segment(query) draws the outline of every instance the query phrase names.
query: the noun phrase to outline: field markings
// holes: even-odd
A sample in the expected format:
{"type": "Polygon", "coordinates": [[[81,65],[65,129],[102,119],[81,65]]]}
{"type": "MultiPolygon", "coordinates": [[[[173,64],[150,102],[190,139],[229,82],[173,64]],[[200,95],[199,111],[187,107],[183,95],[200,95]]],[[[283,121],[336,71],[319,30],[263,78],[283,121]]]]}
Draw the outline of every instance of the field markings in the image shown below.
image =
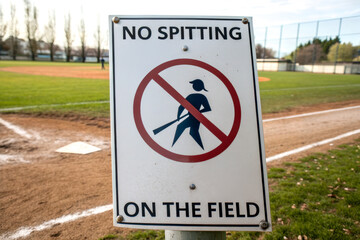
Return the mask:
{"type": "Polygon", "coordinates": [[[28,139],[32,138],[32,135],[28,133],[28,132],[21,128],[6,121],[1,118],[0,119],[0,123],[4,125],[7,128],[11,130],[17,134],[28,139]]]}
{"type": "Polygon", "coordinates": [[[263,120],[263,122],[269,122],[279,120],[295,118],[304,117],[308,116],[321,114],[333,112],[348,110],[359,108],[360,108],[360,106],[351,106],[353,107],[349,107],[333,109],[321,111],[307,113],[295,115],[281,117],[268,119],[263,120]]]}
{"type": "MultiPolygon", "coordinates": [[[[15,239],[28,236],[33,232],[40,231],[50,228],[56,225],[69,222],[74,221],[81,218],[99,214],[113,209],[112,203],[108,205],[104,205],[73,214],[66,215],[43,223],[40,225],[32,227],[22,227],[17,230],[13,233],[7,233],[1,236],[0,235],[0,239],[15,239]]],[[[289,151],[275,155],[266,159],[267,162],[273,161],[288,156],[322,145],[347,137],[360,133],[360,129],[356,129],[358,130],[351,131],[332,138],[326,139],[316,143],[311,144],[289,151]]]]}
{"type": "Polygon", "coordinates": [[[112,204],[108,204],[110,205],[105,205],[97,207],[80,212],[63,216],[55,219],[53,219],[43,223],[40,225],[32,227],[22,227],[15,231],[16,232],[4,234],[0,236],[0,239],[14,239],[21,238],[25,237],[29,235],[33,232],[40,231],[50,228],[58,224],[66,223],[69,222],[74,221],[81,218],[93,215],[96,215],[113,209],[112,204]]]}
{"type": "Polygon", "coordinates": [[[360,129],[356,129],[358,130],[351,131],[337,136],[332,138],[327,139],[314,143],[301,147],[294,149],[293,150],[281,153],[268,158],[266,158],[266,162],[269,162],[283,158],[306,150],[319,146],[347,137],[360,133],[360,129]]]}
{"type": "Polygon", "coordinates": [[[67,106],[79,105],[94,104],[98,104],[109,103],[109,101],[90,101],[88,102],[76,102],[72,103],[56,104],[39,105],[27,106],[20,107],[6,108],[0,108],[0,112],[12,111],[16,111],[21,110],[38,108],[47,107],[67,106]]]}
{"type": "Polygon", "coordinates": [[[341,85],[323,86],[305,87],[301,87],[287,88],[269,89],[260,90],[260,92],[265,92],[282,91],[300,90],[318,89],[331,88],[352,87],[360,87],[360,84],[344,84],[346,85],[341,85]]]}

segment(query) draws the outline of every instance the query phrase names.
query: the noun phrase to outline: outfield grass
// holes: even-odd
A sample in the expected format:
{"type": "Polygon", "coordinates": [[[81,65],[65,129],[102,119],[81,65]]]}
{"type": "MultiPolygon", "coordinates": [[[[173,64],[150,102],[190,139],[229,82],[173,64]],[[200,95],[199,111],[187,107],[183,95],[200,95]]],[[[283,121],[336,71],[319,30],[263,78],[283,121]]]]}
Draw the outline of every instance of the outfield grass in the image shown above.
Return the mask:
{"type": "MultiPolygon", "coordinates": [[[[333,150],[325,154],[316,154],[302,159],[295,163],[287,163],[281,167],[270,169],[268,175],[270,186],[270,200],[273,230],[271,233],[248,232],[227,232],[227,240],[243,239],[241,240],[260,239],[270,240],[281,239],[321,239],[326,240],[330,239],[353,240],[360,239],[360,141],[358,140],[355,144],[349,145],[342,145],[337,150],[333,150]]],[[[146,239],[164,239],[164,231],[137,231],[126,236],[120,236],[112,235],[112,239],[127,239],[131,240],[146,239]]]]}
{"type": "MultiPolygon", "coordinates": [[[[30,109],[6,111],[9,112],[24,112],[37,113],[66,114],[70,113],[79,115],[109,117],[109,103],[98,103],[82,105],[70,105],[60,106],[61,104],[82,102],[103,101],[109,101],[109,81],[98,79],[89,79],[58,77],[40,76],[6,72],[0,71],[0,109],[9,108],[40,105],[39,107],[30,109]],[[57,106],[45,106],[51,104],[60,104],[57,106]]],[[[360,75],[339,75],[285,72],[259,72],[260,76],[271,78],[271,82],[260,82],[260,90],[263,113],[284,111],[299,106],[342,101],[360,99],[360,75]]],[[[66,63],[62,62],[0,61],[0,67],[19,66],[99,66],[95,63],[66,63]]]]}

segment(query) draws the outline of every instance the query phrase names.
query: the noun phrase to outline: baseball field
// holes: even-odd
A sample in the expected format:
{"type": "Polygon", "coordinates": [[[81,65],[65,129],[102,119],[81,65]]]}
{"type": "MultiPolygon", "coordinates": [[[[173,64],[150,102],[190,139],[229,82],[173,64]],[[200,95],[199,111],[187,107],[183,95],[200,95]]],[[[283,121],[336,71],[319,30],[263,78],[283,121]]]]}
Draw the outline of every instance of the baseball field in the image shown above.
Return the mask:
{"type": "MultiPolygon", "coordinates": [[[[112,205],[109,103],[109,75],[108,66],[102,71],[100,64],[0,61],[0,239],[163,239],[163,231],[137,231],[112,227],[112,205]],[[86,156],[55,152],[59,148],[76,141],[82,141],[102,149],[86,156]]],[[[360,87],[360,75],[339,75],[287,72],[259,72],[259,76],[271,79],[259,83],[264,124],[265,144],[271,195],[273,234],[227,232],[228,239],[360,239],[360,233],[360,151],[360,87]]]]}

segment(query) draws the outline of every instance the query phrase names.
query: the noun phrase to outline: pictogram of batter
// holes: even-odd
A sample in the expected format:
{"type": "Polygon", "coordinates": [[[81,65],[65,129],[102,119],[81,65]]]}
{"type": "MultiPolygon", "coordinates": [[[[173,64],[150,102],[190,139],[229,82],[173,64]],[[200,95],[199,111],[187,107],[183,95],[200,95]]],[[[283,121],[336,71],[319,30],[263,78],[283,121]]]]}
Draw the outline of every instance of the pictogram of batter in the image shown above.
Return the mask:
{"type": "MultiPolygon", "coordinates": [[[[151,70],[140,83],[135,95],[133,107],[135,124],[141,136],[148,145],[155,151],[161,155],[169,159],[181,162],[202,162],[214,158],[230,146],[237,134],[240,126],[241,118],[241,111],[240,102],[236,92],[230,81],[219,70],[204,62],[192,59],[176,59],[164,63],[151,70]],[[214,136],[216,136],[222,143],[213,150],[197,155],[184,155],[172,152],[164,148],[154,141],[152,137],[148,133],[145,128],[142,120],[140,108],[143,94],[150,81],[154,81],[162,88],[173,98],[180,104],[178,110],[177,119],[152,131],[155,135],[182,118],[189,117],[178,124],[173,141],[174,145],[185,129],[190,127],[190,134],[202,149],[204,149],[198,130],[201,122],[214,136]],[[203,112],[211,111],[210,105],[206,97],[200,93],[191,94],[185,98],[179,93],[165,80],[158,74],[164,70],[179,65],[190,65],[205,69],[216,76],[226,87],[230,94],[233,103],[234,111],[234,119],[232,127],[228,136],[224,133],[214,124],[204,116],[203,112]],[[188,110],[188,114],[181,116],[184,109],[188,110]]],[[[203,81],[199,79],[196,79],[191,82],[195,91],[199,92],[203,90],[206,91],[203,81]]]]}

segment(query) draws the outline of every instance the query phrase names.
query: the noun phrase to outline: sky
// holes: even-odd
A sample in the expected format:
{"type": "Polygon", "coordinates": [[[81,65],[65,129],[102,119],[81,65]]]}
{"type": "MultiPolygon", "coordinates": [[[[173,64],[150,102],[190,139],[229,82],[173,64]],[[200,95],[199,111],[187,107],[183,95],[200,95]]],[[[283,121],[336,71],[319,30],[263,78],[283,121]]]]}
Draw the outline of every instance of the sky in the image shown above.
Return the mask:
{"type": "MultiPolygon", "coordinates": [[[[58,1],[52,0],[30,0],[31,3],[38,8],[40,29],[43,34],[50,12],[55,11],[56,17],[57,36],[56,43],[61,46],[64,46],[64,16],[70,13],[71,17],[72,28],[75,35],[74,46],[79,45],[79,38],[78,31],[81,19],[85,20],[87,35],[88,35],[87,42],[89,46],[94,46],[94,32],[99,22],[104,38],[104,44],[107,45],[108,37],[108,15],[173,15],[214,16],[249,16],[253,17],[254,25],[254,29],[263,29],[267,26],[278,26],[283,24],[287,24],[353,16],[360,16],[360,0],[252,0],[183,0],[179,1],[171,0],[62,0],[58,1]]],[[[0,2],[0,6],[4,15],[4,21],[8,22],[10,18],[10,4],[15,4],[21,33],[20,37],[25,38],[24,11],[24,5],[23,0],[5,0],[0,2]]]]}

